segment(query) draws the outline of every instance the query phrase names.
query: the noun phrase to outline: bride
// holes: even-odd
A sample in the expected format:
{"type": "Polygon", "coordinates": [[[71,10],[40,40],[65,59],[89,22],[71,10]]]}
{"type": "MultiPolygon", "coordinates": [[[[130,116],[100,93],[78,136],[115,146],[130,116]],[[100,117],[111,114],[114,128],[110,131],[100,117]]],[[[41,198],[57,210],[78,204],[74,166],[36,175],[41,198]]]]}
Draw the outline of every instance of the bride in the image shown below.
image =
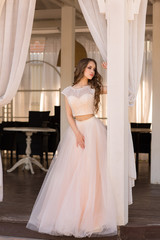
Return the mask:
{"type": "Polygon", "coordinates": [[[94,116],[97,113],[100,100],[100,95],[107,92],[107,88],[102,86],[102,78],[97,70],[97,65],[95,60],[88,58],[80,60],[75,71],[73,84],[64,89],[62,93],[65,97],[65,103],[68,122],[70,126],[66,131],[58,147],[57,152],[51,164],[34,206],[28,223],[27,228],[40,232],[47,233],[53,235],[63,235],[79,237],[94,236],[103,236],[116,234],[117,228],[114,200],[112,193],[112,189],[110,177],[107,171],[107,133],[106,128],[99,119],[94,116]]]}

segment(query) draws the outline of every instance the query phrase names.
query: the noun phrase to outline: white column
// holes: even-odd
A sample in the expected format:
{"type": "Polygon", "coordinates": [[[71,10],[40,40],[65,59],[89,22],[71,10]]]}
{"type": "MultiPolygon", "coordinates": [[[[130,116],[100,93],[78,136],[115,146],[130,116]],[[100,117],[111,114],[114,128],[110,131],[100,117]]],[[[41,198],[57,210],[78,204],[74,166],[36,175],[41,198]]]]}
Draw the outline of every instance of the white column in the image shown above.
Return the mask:
{"type": "Polygon", "coordinates": [[[128,27],[126,1],[118,0],[112,0],[109,4],[109,11],[108,9],[109,16],[107,17],[108,21],[108,27],[107,32],[108,40],[107,38],[108,48],[108,77],[107,75],[108,83],[108,115],[107,113],[108,121],[108,139],[107,143],[108,155],[108,159],[110,166],[111,175],[116,202],[118,219],[118,225],[125,225],[128,221],[128,71],[127,73],[128,65],[128,31],[127,33],[128,27]]]}
{"type": "MultiPolygon", "coordinates": [[[[75,8],[68,6],[64,6],[62,7],[61,28],[61,90],[62,90],[66,87],[72,84],[73,80],[75,55],[75,8]]],[[[61,136],[62,136],[67,126],[68,125],[65,111],[65,107],[64,96],[61,96],[61,136]]]]}
{"type": "Polygon", "coordinates": [[[153,96],[153,104],[152,109],[153,107],[152,116],[152,144],[151,151],[152,149],[151,158],[151,183],[158,184],[160,184],[160,0],[156,0],[154,1],[153,2],[153,56],[152,54],[153,70],[152,90],[153,96]]]}

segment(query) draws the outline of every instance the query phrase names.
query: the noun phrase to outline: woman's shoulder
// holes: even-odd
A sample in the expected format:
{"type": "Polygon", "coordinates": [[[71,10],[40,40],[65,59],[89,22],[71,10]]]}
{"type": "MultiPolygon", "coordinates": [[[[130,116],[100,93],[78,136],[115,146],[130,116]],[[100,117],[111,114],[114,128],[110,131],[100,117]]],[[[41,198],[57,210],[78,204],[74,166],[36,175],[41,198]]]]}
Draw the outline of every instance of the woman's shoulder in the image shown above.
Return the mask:
{"type": "Polygon", "coordinates": [[[72,86],[69,86],[65,88],[64,87],[63,91],[61,91],[62,94],[66,96],[69,96],[71,92],[72,88],[72,86]]]}

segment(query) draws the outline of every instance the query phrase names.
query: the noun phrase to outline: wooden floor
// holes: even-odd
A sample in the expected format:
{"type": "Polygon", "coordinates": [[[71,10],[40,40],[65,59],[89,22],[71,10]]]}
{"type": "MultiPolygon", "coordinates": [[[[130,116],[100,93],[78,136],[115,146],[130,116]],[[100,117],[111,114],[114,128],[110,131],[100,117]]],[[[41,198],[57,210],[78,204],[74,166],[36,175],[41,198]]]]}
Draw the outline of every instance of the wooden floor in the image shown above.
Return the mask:
{"type": "Polygon", "coordinates": [[[139,173],[137,181],[136,179],[136,184],[134,188],[133,189],[133,204],[129,206],[129,222],[126,226],[120,227],[120,235],[121,239],[128,240],[160,240],[160,185],[158,185],[150,184],[150,171],[148,163],[148,161],[139,161],[139,173]]]}
{"type": "MultiPolygon", "coordinates": [[[[60,237],[52,237],[48,235],[36,233],[25,228],[27,222],[29,218],[32,208],[41,185],[46,174],[40,170],[36,167],[34,167],[35,172],[34,176],[27,171],[24,171],[20,168],[11,173],[7,173],[6,171],[10,166],[10,162],[7,158],[3,157],[4,175],[4,201],[0,205],[0,236],[6,236],[19,237],[39,239],[60,239],[60,237]]],[[[129,223],[125,226],[120,228],[119,233],[119,237],[114,237],[106,238],[113,240],[117,239],[128,240],[139,240],[143,239],[152,240],[160,240],[160,185],[153,185],[149,183],[149,169],[147,161],[139,161],[139,174],[137,182],[136,180],[136,185],[133,191],[133,196],[134,202],[129,208],[129,223]]],[[[68,237],[64,237],[61,239],[68,239],[68,237]]]]}
{"type": "Polygon", "coordinates": [[[144,161],[140,161],[139,166],[139,174],[137,182],[136,180],[136,185],[133,189],[133,199],[134,203],[129,207],[129,226],[135,226],[139,225],[143,226],[148,225],[156,225],[160,224],[160,185],[158,184],[150,184],[150,172],[148,164],[148,162],[144,161]]]}

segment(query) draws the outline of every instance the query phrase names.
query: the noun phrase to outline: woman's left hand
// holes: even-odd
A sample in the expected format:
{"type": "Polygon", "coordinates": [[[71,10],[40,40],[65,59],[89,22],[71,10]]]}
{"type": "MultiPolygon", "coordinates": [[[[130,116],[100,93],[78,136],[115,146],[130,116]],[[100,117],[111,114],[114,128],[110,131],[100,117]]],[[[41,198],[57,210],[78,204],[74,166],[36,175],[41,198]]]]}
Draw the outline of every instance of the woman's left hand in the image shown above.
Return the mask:
{"type": "Polygon", "coordinates": [[[103,62],[102,65],[103,68],[106,69],[107,69],[107,62],[103,62]]]}

